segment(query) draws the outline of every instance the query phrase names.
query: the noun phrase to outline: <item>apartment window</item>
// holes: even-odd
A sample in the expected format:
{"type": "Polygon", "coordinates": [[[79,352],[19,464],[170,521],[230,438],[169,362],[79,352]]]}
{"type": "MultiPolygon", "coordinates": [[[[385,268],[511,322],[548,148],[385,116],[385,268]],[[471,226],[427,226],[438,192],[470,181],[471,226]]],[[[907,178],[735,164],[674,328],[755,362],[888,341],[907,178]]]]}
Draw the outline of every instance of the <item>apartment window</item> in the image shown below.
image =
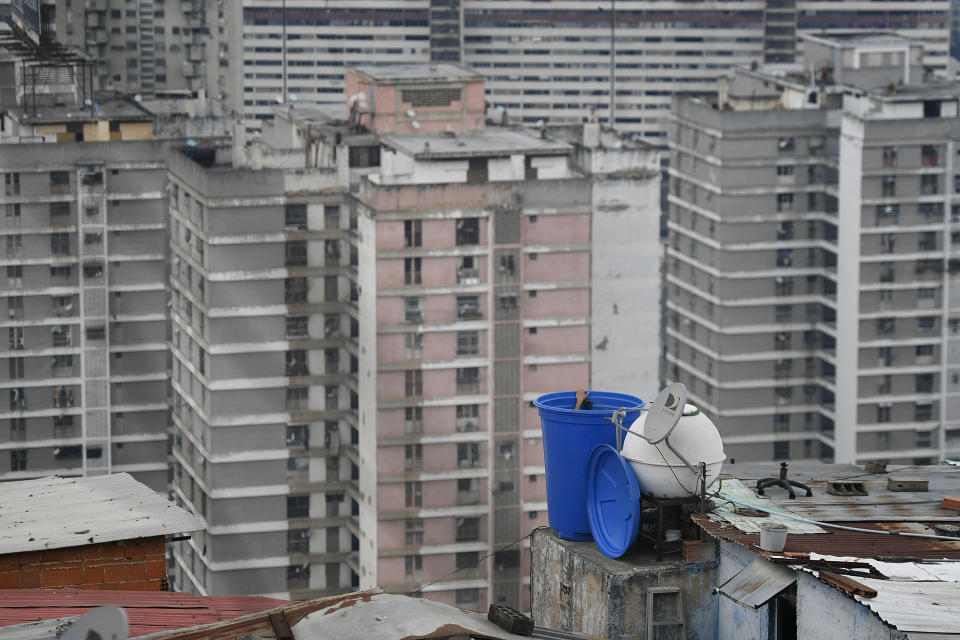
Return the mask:
{"type": "Polygon", "coordinates": [[[776,167],[776,174],[781,177],[788,176],[793,176],[795,172],[795,167],[792,165],[780,165],[776,167]]]}
{"type": "Polygon", "coordinates": [[[9,371],[9,377],[12,379],[20,379],[24,377],[24,358],[20,357],[8,359],[9,371]]]}
{"type": "Polygon", "coordinates": [[[895,282],[895,268],[893,263],[889,262],[882,262],[880,265],[879,281],[883,283],[895,282]]]}
{"type": "Polygon", "coordinates": [[[17,203],[15,204],[9,204],[5,205],[5,215],[8,226],[15,227],[20,225],[21,221],[21,205],[17,203]]]}
{"type": "Polygon", "coordinates": [[[456,524],[456,542],[465,542],[476,541],[480,539],[480,517],[462,517],[457,519],[456,524]]]}
{"type": "Polygon", "coordinates": [[[929,393],[933,392],[934,378],[933,374],[919,374],[915,376],[915,391],[918,393],[929,393]]]}
{"type": "Polygon", "coordinates": [[[421,444],[414,444],[412,445],[405,445],[405,470],[408,472],[422,470],[423,454],[421,444]]]}
{"type": "Polygon", "coordinates": [[[289,411],[301,411],[308,409],[309,395],[309,387],[286,388],[286,406],[289,411]]]}
{"type": "Polygon", "coordinates": [[[792,318],[792,305],[777,305],[775,308],[775,318],[777,322],[789,322],[792,318]]]}
{"type": "Polygon", "coordinates": [[[455,593],[456,606],[465,609],[474,609],[479,606],[479,589],[458,589],[455,593]]]}
{"type": "Polygon", "coordinates": [[[419,575],[422,571],[422,556],[418,555],[405,555],[405,576],[412,576],[419,575]]]}
{"type": "Polygon", "coordinates": [[[404,300],[404,321],[408,323],[420,323],[422,319],[421,299],[418,297],[406,297],[404,300]]]}
{"type": "Polygon", "coordinates": [[[893,333],[896,327],[896,323],[895,318],[880,318],[876,320],[876,329],[877,333],[883,335],[893,333]]]}
{"type": "Polygon", "coordinates": [[[934,356],[934,345],[930,344],[931,345],[917,345],[915,349],[916,357],[921,358],[928,358],[934,356]]]}
{"type": "Polygon", "coordinates": [[[406,396],[419,396],[423,394],[423,376],[421,370],[417,369],[418,370],[408,370],[404,372],[405,378],[405,392],[406,396]]]}
{"type": "Polygon", "coordinates": [[[457,465],[461,468],[473,468],[479,466],[480,462],[480,449],[478,443],[459,443],[457,446],[457,465]]]}
{"type": "Polygon", "coordinates": [[[881,241],[881,248],[884,253],[893,253],[895,250],[895,245],[896,235],[893,233],[886,233],[880,235],[881,241]]]}
{"type": "Polygon", "coordinates": [[[773,455],[774,460],[786,460],[790,459],[790,441],[778,441],[773,443],[774,450],[773,455]]]}
{"type": "Polygon", "coordinates": [[[58,171],[54,172],[50,172],[50,194],[65,194],[69,193],[69,173],[64,171],[58,171]]]}
{"type": "Polygon", "coordinates": [[[307,449],[309,444],[309,429],[308,425],[288,425],[286,428],[286,443],[288,448],[297,449],[307,449]]]}
{"type": "Polygon", "coordinates": [[[778,150],[782,153],[787,153],[795,151],[795,139],[792,137],[781,137],[778,141],[778,150]]]}
{"type": "Polygon", "coordinates": [[[457,296],[456,302],[457,304],[457,320],[469,320],[482,318],[480,307],[479,297],[475,295],[457,296]]]}
{"type": "Polygon", "coordinates": [[[423,333],[405,333],[405,354],[408,359],[418,359],[422,357],[423,341],[423,333]]]}
{"type": "Polygon", "coordinates": [[[405,407],[405,433],[422,433],[423,411],[422,407],[405,407]]]}
{"type": "Polygon", "coordinates": [[[422,482],[405,482],[405,507],[418,507],[422,506],[422,482]]]}
{"type": "Polygon", "coordinates": [[[891,419],[891,407],[888,405],[878,405],[877,410],[877,423],[889,423],[891,419]]]}
{"type": "Polygon", "coordinates": [[[917,318],[917,331],[920,332],[932,331],[936,329],[936,317],[932,316],[923,317],[917,318]]]}
{"type": "Polygon", "coordinates": [[[933,405],[930,403],[916,403],[914,411],[915,413],[914,417],[915,421],[929,421],[933,419],[933,405]]]}
{"type": "Polygon", "coordinates": [[[455,560],[457,570],[473,568],[479,567],[479,554],[476,552],[457,552],[455,560]]]}
{"type": "Polygon", "coordinates": [[[931,195],[940,193],[940,176],[933,174],[921,175],[920,188],[921,195],[931,195]]]}
{"type": "Polygon", "coordinates": [[[480,371],[479,367],[462,367],[457,369],[456,377],[457,393],[475,393],[479,392],[480,376],[480,371]]]}
{"type": "Polygon", "coordinates": [[[5,181],[5,195],[20,195],[20,178],[19,173],[4,173],[5,181]]]}
{"type": "Polygon", "coordinates": [[[456,246],[475,245],[479,244],[480,227],[479,222],[479,218],[465,218],[456,221],[456,246]]]}
{"type": "Polygon", "coordinates": [[[303,204],[287,204],[285,207],[285,228],[288,230],[307,230],[307,207],[303,204]]]}
{"type": "Polygon", "coordinates": [[[777,232],[777,240],[789,240],[793,239],[794,235],[794,225],[792,221],[782,221],[777,232]]]}
{"type": "MultiPolygon", "coordinates": [[[[6,251],[7,257],[19,257],[22,252],[22,236],[18,234],[14,235],[8,235],[6,238],[6,251]]],[[[11,267],[8,267],[8,279],[9,277],[11,267]]],[[[21,271],[21,278],[22,276],[22,267],[17,266],[21,271]]]]}
{"type": "Polygon", "coordinates": [[[414,258],[404,258],[404,283],[407,285],[422,283],[422,275],[421,271],[422,265],[422,258],[418,257],[414,258]]]}
{"type": "Polygon", "coordinates": [[[424,523],[423,519],[418,518],[414,519],[407,519],[405,522],[405,546],[419,546],[423,544],[424,536],[424,523]]]}
{"type": "Polygon", "coordinates": [[[305,554],[309,553],[310,539],[310,534],[309,529],[303,528],[298,528],[294,529],[288,529],[287,534],[287,554],[305,554]]]}
{"type": "Polygon", "coordinates": [[[50,267],[50,279],[66,279],[70,278],[72,271],[71,267],[65,266],[58,267],[50,267]]]}
{"type": "Polygon", "coordinates": [[[918,212],[928,220],[932,219],[938,221],[942,220],[944,213],[944,205],[940,202],[926,202],[918,204],[918,212]]]}
{"type": "Polygon", "coordinates": [[[790,416],[787,414],[778,414],[774,416],[774,432],[785,432],[789,431],[790,421],[790,416]]]}
{"type": "Polygon", "coordinates": [[[308,316],[296,316],[286,318],[286,335],[289,337],[305,337],[309,335],[308,325],[309,321],[308,316]]]}
{"type": "Polygon", "coordinates": [[[457,405],[456,410],[456,430],[459,432],[470,432],[479,430],[479,405],[473,404],[457,405]]]}
{"type": "Polygon", "coordinates": [[[884,205],[877,205],[875,209],[876,221],[877,226],[886,226],[895,225],[899,223],[900,204],[886,204],[884,205]]]}
{"type": "Polygon", "coordinates": [[[422,220],[408,220],[404,222],[404,247],[418,247],[422,246],[422,220]]]}
{"type": "Polygon", "coordinates": [[[794,198],[794,194],[790,193],[777,194],[777,212],[786,212],[793,211],[794,198]]]}
{"type": "Polygon", "coordinates": [[[285,247],[285,266],[307,266],[307,241],[287,241],[285,247]]]}
{"type": "Polygon", "coordinates": [[[52,233],[50,236],[50,241],[51,251],[54,256],[66,256],[70,255],[70,247],[69,234],[65,233],[52,233]]]}
{"type": "Polygon", "coordinates": [[[299,277],[295,278],[285,278],[285,304],[301,304],[307,302],[308,282],[306,277],[299,277]]]}
{"type": "Polygon", "coordinates": [[[775,349],[780,350],[789,350],[791,347],[791,333],[781,332],[774,335],[775,349]]]}
{"type": "Polygon", "coordinates": [[[291,495],[287,497],[287,518],[306,518],[310,517],[310,496],[306,494],[301,495],[291,495]]]}
{"type": "Polygon", "coordinates": [[[68,375],[72,375],[73,369],[73,355],[57,355],[53,357],[53,373],[55,376],[68,375]]]}
{"type": "Polygon", "coordinates": [[[8,330],[9,350],[23,350],[24,346],[23,327],[10,327],[8,330]]]}
{"type": "Polygon", "coordinates": [[[475,355],[479,353],[479,331],[459,331],[457,334],[457,355],[475,355]]]}
{"type": "Polygon", "coordinates": [[[26,440],[26,423],[25,418],[12,418],[10,421],[10,437],[11,441],[22,441],[26,440]]]}
{"type": "Polygon", "coordinates": [[[288,590],[306,589],[309,588],[310,576],[310,565],[291,565],[287,567],[287,584],[288,590]]]}
{"type": "Polygon", "coordinates": [[[891,175],[882,177],[882,186],[881,193],[883,197],[891,197],[896,195],[896,177],[891,175]]]}
{"type": "Polygon", "coordinates": [[[892,168],[897,166],[898,148],[894,146],[892,147],[885,147],[883,150],[883,167],[888,168],[892,168]]]}
{"type": "Polygon", "coordinates": [[[82,456],[82,446],[67,446],[63,447],[58,447],[54,449],[54,456],[56,460],[79,460],[82,456]]]}
{"type": "Polygon", "coordinates": [[[27,450],[11,450],[11,471],[25,471],[27,466],[27,450]]]}
{"type": "Polygon", "coordinates": [[[309,369],[307,363],[307,359],[306,350],[299,349],[295,350],[289,350],[285,353],[286,371],[285,375],[290,376],[304,376],[309,375],[309,369]]]}
{"type": "Polygon", "coordinates": [[[349,157],[348,161],[351,168],[364,168],[380,166],[381,160],[381,149],[379,145],[371,146],[349,146],[349,157]]]}
{"type": "Polygon", "coordinates": [[[468,163],[467,178],[467,182],[473,184],[478,184],[487,182],[488,178],[488,158],[469,158],[468,163]]]}
{"type": "Polygon", "coordinates": [[[793,266],[793,249],[778,249],[776,255],[777,267],[788,268],[793,266]]]}
{"type": "Polygon", "coordinates": [[[918,251],[937,251],[937,236],[936,232],[930,231],[921,233],[918,239],[918,251]]]}

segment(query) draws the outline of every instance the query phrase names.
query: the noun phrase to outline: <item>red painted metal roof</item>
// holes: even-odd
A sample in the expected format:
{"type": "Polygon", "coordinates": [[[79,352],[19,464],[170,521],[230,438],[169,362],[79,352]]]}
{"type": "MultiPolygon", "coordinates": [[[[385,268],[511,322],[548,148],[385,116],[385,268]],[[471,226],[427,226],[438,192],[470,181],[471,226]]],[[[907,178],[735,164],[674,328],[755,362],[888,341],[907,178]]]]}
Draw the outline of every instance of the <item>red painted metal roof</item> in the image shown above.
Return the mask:
{"type": "Polygon", "coordinates": [[[0,591],[0,627],[48,619],[78,616],[99,606],[114,605],[125,608],[129,621],[131,637],[223,621],[291,604],[288,600],[251,596],[199,596],[178,592],[147,592],[79,590],[69,589],[7,589],[0,591]]]}

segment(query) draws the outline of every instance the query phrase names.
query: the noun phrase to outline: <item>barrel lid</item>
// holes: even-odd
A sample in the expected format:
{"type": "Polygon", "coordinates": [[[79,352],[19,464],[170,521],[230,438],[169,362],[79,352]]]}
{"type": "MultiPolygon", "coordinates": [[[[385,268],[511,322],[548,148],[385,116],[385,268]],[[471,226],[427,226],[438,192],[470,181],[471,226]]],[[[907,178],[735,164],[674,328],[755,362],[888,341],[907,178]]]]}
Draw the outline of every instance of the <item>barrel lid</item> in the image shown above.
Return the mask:
{"type": "Polygon", "coordinates": [[[640,510],[640,492],[637,477],[629,463],[610,445],[600,444],[594,448],[588,463],[586,476],[587,488],[587,509],[590,528],[597,546],[604,555],[611,558],[620,558],[636,540],[639,528],[640,510]]]}

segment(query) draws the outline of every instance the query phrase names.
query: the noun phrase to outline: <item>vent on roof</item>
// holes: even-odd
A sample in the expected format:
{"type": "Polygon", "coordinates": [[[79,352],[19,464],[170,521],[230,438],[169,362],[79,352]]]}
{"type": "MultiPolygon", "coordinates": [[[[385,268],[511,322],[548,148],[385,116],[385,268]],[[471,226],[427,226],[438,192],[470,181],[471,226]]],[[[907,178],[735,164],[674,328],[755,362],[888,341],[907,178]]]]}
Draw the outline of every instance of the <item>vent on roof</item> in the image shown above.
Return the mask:
{"type": "Polygon", "coordinates": [[[413,107],[428,107],[449,106],[452,102],[461,100],[461,89],[439,88],[433,89],[406,89],[402,90],[402,102],[410,105],[413,107]]]}

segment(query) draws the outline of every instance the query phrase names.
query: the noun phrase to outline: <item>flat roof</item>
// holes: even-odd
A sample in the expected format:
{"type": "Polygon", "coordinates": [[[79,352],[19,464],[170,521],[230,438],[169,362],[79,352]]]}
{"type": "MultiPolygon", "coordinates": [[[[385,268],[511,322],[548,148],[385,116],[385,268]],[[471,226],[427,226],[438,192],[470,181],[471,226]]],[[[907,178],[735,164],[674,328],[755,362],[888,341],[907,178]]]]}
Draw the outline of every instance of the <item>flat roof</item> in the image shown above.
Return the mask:
{"type": "Polygon", "coordinates": [[[541,138],[513,129],[488,129],[482,132],[459,133],[455,135],[433,134],[388,135],[381,138],[382,143],[401,152],[419,159],[452,159],[474,157],[506,156],[523,153],[539,155],[565,155],[573,148],[569,144],[548,138],[541,138]]]}
{"type": "Polygon", "coordinates": [[[879,46],[889,46],[922,45],[918,41],[890,32],[880,31],[876,32],[860,32],[828,34],[801,34],[803,39],[839,47],[848,48],[879,46]]]}
{"type": "Polygon", "coordinates": [[[162,494],[155,492],[126,473],[78,478],[48,477],[31,480],[0,483],[0,555],[30,551],[71,547],[106,542],[194,532],[206,529],[203,520],[171,502],[162,494]]]}
{"type": "Polygon", "coordinates": [[[370,64],[348,65],[349,68],[377,82],[394,83],[430,83],[446,81],[478,81],[484,79],[483,75],[472,69],[455,63],[418,63],[416,64],[370,64]]]}
{"type": "Polygon", "coordinates": [[[113,120],[150,122],[154,121],[154,115],[144,107],[131,100],[118,97],[94,100],[94,108],[92,114],[90,107],[82,104],[37,106],[35,116],[25,107],[18,107],[10,110],[10,114],[20,122],[33,123],[89,122],[105,120],[113,120]]]}

